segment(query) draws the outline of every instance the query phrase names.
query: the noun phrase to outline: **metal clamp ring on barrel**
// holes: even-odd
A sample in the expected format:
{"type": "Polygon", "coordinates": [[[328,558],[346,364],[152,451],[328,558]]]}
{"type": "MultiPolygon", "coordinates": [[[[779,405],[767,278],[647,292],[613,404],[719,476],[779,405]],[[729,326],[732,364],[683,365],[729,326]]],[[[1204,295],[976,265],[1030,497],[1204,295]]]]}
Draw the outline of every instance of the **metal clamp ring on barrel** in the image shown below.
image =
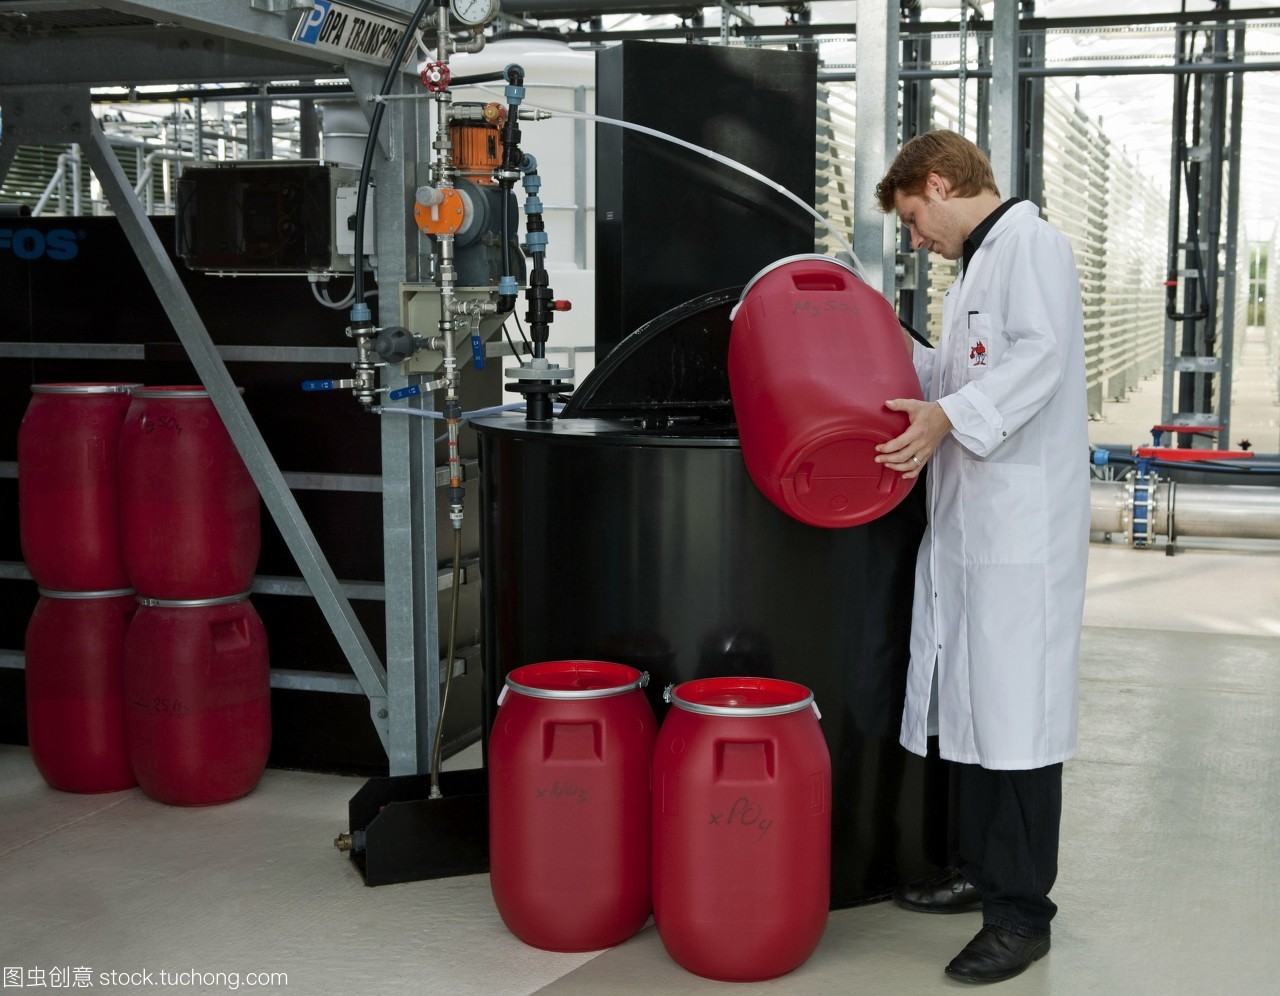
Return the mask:
{"type": "Polygon", "coordinates": [[[233,604],[247,599],[251,593],[247,591],[238,594],[204,599],[179,600],[154,598],[146,596],[138,595],[136,599],[140,605],[151,607],[202,607],[233,604]]]}
{"type": "Polygon", "coordinates": [[[795,702],[772,706],[720,706],[689,702],[674,695],[675,683],[667,685],[663,693],[664,701],[687,711],[698,714],[727,717],[765,717],[783,715],[804,710],[811,707],[817,716],[822,718],[811,691],[804,698],[795,702]]]}
{"type": "Polygon", "coordinates": [[[182,386],[175,389],[151,388],[141,388],[133,392],[133,397],[148,400],[193,399],[210,398],[208,390],[202,387],[190,387],[182,386]]]}
{"type": "Polygon", "coordinates": [[[64,599],[91,599],[130,596],[135,595],[135,590],[131,588],[91,591],[66,591],[54,590],[38,587],[37,591],[40,596],[44,597],[64,599]]]}
{"type": "Polygon", "coordinates": [[[31,389],[34,394],[67,395],[129,394],[142,387],[141,383],[96,383],[94,384],[34,384],[31,389]]]}
{"type": "Polygon", "coordinates": [[[649,672],[642,672],[639,678],[625,685],[605,688],[575,690],[567,689],[543,689],[522,685],[508,677],[498,700],[500,706],[508,689],[531,697],[561,700],[580,700],[610,697],[625,694],[648,686],[649,680],[649,672]]]}

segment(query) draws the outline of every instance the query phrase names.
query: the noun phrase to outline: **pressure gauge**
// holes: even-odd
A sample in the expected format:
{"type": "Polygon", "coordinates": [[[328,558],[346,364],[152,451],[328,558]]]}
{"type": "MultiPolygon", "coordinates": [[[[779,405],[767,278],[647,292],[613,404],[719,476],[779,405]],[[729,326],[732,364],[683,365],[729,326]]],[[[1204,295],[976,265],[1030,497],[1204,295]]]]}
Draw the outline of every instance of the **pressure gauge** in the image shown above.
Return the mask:
{"type": "Polygon", "coordinates": [[[498,14],[499,4],[498,0],[451,0],[452,13],[457,20],[468,26],[480,26],[490,21],[498,14]]]}

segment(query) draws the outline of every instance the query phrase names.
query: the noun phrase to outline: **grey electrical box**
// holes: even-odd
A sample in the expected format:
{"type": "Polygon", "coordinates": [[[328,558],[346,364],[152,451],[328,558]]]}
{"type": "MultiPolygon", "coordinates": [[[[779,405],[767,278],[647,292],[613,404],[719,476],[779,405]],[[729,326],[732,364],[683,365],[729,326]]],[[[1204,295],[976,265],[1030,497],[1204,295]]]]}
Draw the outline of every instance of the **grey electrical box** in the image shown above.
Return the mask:
{"type": "MultiPolygon", "coordinates": [[[[355,205],[360,171],[352,167],[315,161],[226,162],[187,168],[178,182],[176,252],[192,270],[241,274],[340,273],[353,271],[355,205]]],[[[364,248],[367,255],[373,252],[372,191],[366,203],[364,248]]]]}

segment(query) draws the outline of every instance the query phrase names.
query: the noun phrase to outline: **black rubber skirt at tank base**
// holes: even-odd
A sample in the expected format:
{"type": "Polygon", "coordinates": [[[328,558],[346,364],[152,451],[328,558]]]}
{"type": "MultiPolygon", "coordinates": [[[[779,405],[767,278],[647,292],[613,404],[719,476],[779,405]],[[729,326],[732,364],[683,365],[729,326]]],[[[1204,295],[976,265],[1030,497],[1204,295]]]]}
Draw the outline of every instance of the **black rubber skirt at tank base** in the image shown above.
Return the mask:
{"type": "Polygon", "coordinates": [[[665,714],[662,687],[700,677],[740,675],[781,677],[813,690],[831,755],[833,776],[832,906],[841,907],[882,899],[894,885],[929,873],[947,861],[947,777],[941,761],[914,756],[897,744],[905,687],[915,554],[924,525],[923,488],[917,487],[896,509],[872,523],[842,530],[814,529],[790,518],[762,497],[746,474],[736,436],[639,430],[629,421],[577,418],[536,425],[516,416],[491,416],[471,422],[480,437],[486,743],[505,674],[523,664],[558,659],[599,659],[626,663],[650,673],[649,697],[660,720],[665,714]]]}

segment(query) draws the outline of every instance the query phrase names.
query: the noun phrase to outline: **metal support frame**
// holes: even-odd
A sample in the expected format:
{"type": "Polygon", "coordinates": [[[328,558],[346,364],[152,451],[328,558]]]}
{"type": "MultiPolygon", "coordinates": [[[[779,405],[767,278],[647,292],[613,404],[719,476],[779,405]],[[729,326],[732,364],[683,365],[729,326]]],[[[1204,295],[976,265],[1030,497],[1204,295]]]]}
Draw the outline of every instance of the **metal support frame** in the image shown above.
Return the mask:
{"type": "MultiPolygon", "coordinates": [[[[1021,196],[1043,207],[1044,203],[1043,171],[1044,116],[1045,110],[1044,77],[1022,72],[1019,81],[1019,112],[1025,152],[1022,160],[1020,174],[1015,177],[1016,185],[1006,192],[1006,196],[1021,196]]],[[[1043,32],[1024,32],[1019,37],[1020,66],[1033,70],[1043,70],[1045,61],[1045,36],[1043,32]]],[[[1023,24],[1034,16],[1034,0],[1023,0],[1023,24]]]]}
{"type": "MultiPolygon", "coordinates": [[[[904,255],[918,252],[917,279],[914,287],[899,290],[898,313],[910,326],[923,332],[928,323],[929,285],[929,268],[926,260],[927,252],[912,250],[910,233],[902,227],[899,238],[899,253],[904,255]]],[[[903,144],[916,135],[931,128],[933,118],[932,87],[924,80],[909,80],[903,80],[901,140],[903,144]]],[[[921,68],[930,64],[932,59],[932,37],[905,33],[902,37],[901,71],[921,68]]],[[[919,22],[920,8],[913,5],[908,14],[912,22],[919,22]]]]}
{"type": "Polygon", "coordinates": [[[351,607],[282,474],[271,455],[219,353],[141,205],[92,111],[87,87],[8,90],[0,94],[6,124],[0,146],[0,179],[6,174],[20,144],[80,143],[141,265],[281,533],[368,698],[374,726],[384,745],[389,745],[387,673],[351,607]]]}
{"type": "MultiPolygon", "coordinates": [[[[381,425],[383,504],[383,550],[386,591],[387,666],[390,719],[388,753],[391,776],[428,772],[440,706],[436,491],[434,425],[431,420],[416,418],[383,418],[381,425]]],[[[419,282],[420,234],[407,220],[418,182],[417,165],[428,161],[431,136],[428,100],[389,100],[374,162],[378,273],[381,278],[377,312],[380,326],[403,325],[398,281],[419,282]]],[[[358,100],[370,105],[382,83],[364,68],[353,65],[347,69],[358,100]]],[[[380,386],[390,390],[408,386],[408,376],[400,366],[383,367],[380,386]]],[[[409,401],[414,407],[431,408],[432,395],[427,392],[409,401]]],[[[410,77],[401,75],[392,94],[406,92],[410,77]]]]}
{"type": "MultiPolygon", "coordinates": [[[[1233,445],[1230,437],[1231,387],[1234,375],[1235,311],[1233,304],[1237,290],[1238,241],[1244,75],[1231,76],[1231,105],[1227,157],[1227,207],[1223,283],[1222,344],[1223,372],[1220,390],[1220,411],[1223,429],[1219,436],[1219,449],[1229,449],[1233,445]]],[[[1237,59],[1245,49],[1244,25],[1236,25],[1233,53],[1237,59]]]]}
{"type": "MultiPolygon", "coordinates": [[[[369,700],[374,726],[388,754],[390,776],[428,771],[439,708],[438,570],[435,531],[435,446],[427,419],[386,419],[381,428],[387,638],[386,667],[379,661],[263,442],[169,259],[163,251],[89,109],[88,87],[117,77],[118,60],[105,72],[99,59],[70,86],[45,80],[35,59],[0,69],[6,125],[0,145],[0,179],[8,172],[20,145],[51,141],[66,144],[94,139],[90,160],[146,272],[209,392],[369,700]]],[[[103,0],[102,7],[163,24],[161,66],[167,81],[184,78],[182,55],[196,53],[186,64],[197,78],[246,80],[325,77],[345,73],[368,114],[386,68],[352,60],[344,66],[290,38],[305,3],[230,4],[217,0],[103,0]]],[[[419,281],[420,236],[408,220],[419,162],[426,161],[430,133],[424,101],[392,101],[386,109],[373,171],[380,194],[373,203],[378,240],[375,264],[384,286],[378,306],[379,325],[400,324],[398,280],[419,281]]],[[[407,22],[415,0],[377,0],[366,5],[407,22]]],[[[402,371],[385,369],[381,385],[389,389],[406,385],[402,371]]],[[[97,42],[74,38],[70,42],[90,48],[97,42]]]]}
{"type": "MultiPolygon", "coordinates": [[[[218,0],[98,0],[98,6],[165,24],[210,31],[217,36],[245,43],[255,49],[279,52],[295,57],[310,56],[318,61],[327,57],[308,46],[292,42],[293,27],[312,4],[298,3],[277,6],[218,0]]],[[[411,0],[362,0],[362,6],[406,22],[416,4],[411,0]]],[[[366,61],[379,62],[371,54],[366,61]]]]}
{"type": "Polygon", "coordinates": [[[1018,193],[1024,150],[1020,108],[1020,58],[1018,2],[1008,2],[995,4],[993,33],[994,47],[991,89],[990,157],[997,186],[1005,197],[1018,193]]]}
{"type": "Polygon", "coordinates": [[[1178,66],[1213,67],[1219,72],[1205,72],[1174,79],[1174,130],[1171,153],[1169,248],[1161,425],[1214,431],[1216,440],[1202,432],[1177,432],[1177,444],[1182,447],[1227,449],[1230,445],[1230,402],[1234,324],[1232,303],[1236,254],[1239,172],[1239,151],[1243,96],[1243,73],[1230,71],[1243,64],[1244,26],[1221,24],[1211,28],[1180,27],[1177,34],[1178,66]],[[1198,55],[1193,49],[1198,30],[1206,31],[1205,49],[1198,55]],[[1182,229],[1184,195],[1186,231],[1182,229]],[[1228,41],[1234,28],[1234,49],[1228,41]]]}

